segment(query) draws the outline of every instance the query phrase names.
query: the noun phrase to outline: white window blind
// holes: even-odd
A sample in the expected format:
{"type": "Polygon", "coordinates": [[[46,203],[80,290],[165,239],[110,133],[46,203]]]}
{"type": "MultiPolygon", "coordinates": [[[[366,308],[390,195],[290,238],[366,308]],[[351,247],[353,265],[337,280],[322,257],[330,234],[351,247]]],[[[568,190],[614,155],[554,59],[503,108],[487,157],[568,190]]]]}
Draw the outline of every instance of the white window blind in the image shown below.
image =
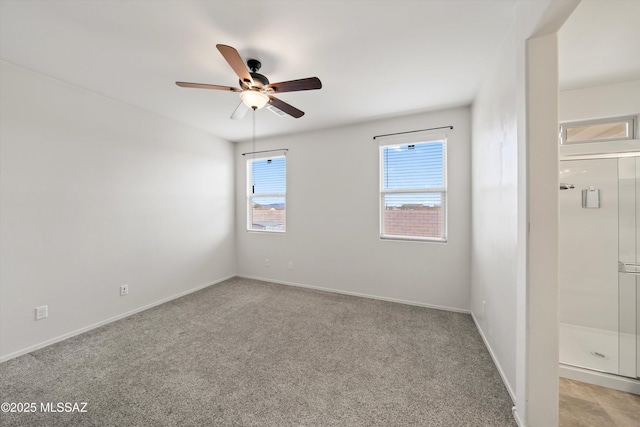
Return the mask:
{"type": "Polygon", "coordinates": [[[382,140],[380,146],[380,220],[381,238],[387,238],[422,240],[446,241],[447,223],[446,145],[446,137],[427,138],[415,135],[401,137],[399,144],[397,139],[382,140]]]}
{"type": "Polygon", "coordinates": [[[256,231],[283,232],[286,230],[286,156],[277,156],[276,157],[260,158],[247,160],[247,230],[256,231]]]}

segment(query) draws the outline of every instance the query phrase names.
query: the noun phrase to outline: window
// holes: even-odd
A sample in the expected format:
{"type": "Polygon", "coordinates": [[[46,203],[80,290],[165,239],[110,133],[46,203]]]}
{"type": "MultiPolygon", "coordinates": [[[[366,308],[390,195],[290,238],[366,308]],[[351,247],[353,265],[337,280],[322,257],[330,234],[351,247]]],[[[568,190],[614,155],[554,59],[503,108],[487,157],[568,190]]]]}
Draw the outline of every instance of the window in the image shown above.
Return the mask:
{"type": "Polygon", "coordinates": [[[578,122],[564,123],[560,124],[560,143],[563,145],[580,143],[612,141],[634,139],[636,121],[635,117],[619,117],[614,118],[591,120],[578,122]]]}
{"type": "Polygon", "coordinates": [[[252,159],[247,160],[247,212],[247,230],[256,231],[284,232],[286,228],[286,157],[282,156],[252,159]]]}
{"type": "MultiPolygon", "coordinates": [[[[391,139],[384,139],[380,146],[380,207],[381,213],[380,226],[382,238],[440,241],[446,241],[447,220],[446,207],[447,203],[446,174],[446,138],[429,139],[425,138],[417,139],[414,134],[411,141],[393,144],[391,139]]],[[[401,139],[407,140],[406,136],[401,139]]]]}

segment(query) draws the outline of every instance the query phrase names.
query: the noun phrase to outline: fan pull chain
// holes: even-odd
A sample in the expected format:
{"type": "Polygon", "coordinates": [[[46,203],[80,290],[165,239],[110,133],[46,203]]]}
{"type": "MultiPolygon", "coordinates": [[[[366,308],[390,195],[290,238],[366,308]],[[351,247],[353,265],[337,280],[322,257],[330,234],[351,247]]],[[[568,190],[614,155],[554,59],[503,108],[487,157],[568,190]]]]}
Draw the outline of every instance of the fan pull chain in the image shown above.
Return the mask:
{"type": "MultiPolygon", "coordinates": [[[[255,135],[255,118],[256,108],[252,106],[252,142],[253,150],[254,154],[256,152],[255,135]]],[[[252,182],[252,194],[255,194],[255,180],[253,184],[252,182]]],[[[254,179],[252,173],[252,180],[254,179]]]]}

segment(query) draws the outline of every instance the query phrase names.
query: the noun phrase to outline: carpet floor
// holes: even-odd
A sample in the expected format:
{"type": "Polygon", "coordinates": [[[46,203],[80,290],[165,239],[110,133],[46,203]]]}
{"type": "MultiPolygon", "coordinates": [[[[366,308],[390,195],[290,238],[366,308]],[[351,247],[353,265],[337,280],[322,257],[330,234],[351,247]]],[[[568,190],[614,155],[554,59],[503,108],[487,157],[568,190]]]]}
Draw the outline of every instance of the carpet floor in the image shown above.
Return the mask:
{"type": "Polygon", "coordinates": [[[469,315],[281,285],[234,277],[227,281],[0,364],[0,394],[2,402],[36,403],[35,413],[0,413],[0,424],[8,426],[450,426],[516,426],[511,413],[512,402],[472,320],[469,315]],[[80,412],[56,412],[59,403],[87,403],[80,412]]]}

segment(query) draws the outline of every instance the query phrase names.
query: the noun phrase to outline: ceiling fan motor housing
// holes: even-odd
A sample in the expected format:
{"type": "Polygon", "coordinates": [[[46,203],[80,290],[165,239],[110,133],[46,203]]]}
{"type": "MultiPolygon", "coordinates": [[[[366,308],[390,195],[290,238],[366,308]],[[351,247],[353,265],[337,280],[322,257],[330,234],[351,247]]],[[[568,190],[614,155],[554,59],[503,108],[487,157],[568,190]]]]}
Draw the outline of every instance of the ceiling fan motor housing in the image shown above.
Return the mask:
{"type": "Polygon", "coordinates": [[[264,75],[257,73],[251,72],[253,73],[250,73],[254,81],[254,86],[261,88],[268,85],[269,81],[264,75]]]}
{"type": "MultiPolygon", "coordinates": [[[[261,62],[255,59],[248,59],[247,62],[248,69],[251,70],[250,74],[254,82],[254,88],[261,89],[269,84],[269,80],[263,75],[258,73],[261,67],[261,62]]],[[[247,83],[240,80],[240,84],[243,89],[247,89],[251,87],[247,83]]]]}

